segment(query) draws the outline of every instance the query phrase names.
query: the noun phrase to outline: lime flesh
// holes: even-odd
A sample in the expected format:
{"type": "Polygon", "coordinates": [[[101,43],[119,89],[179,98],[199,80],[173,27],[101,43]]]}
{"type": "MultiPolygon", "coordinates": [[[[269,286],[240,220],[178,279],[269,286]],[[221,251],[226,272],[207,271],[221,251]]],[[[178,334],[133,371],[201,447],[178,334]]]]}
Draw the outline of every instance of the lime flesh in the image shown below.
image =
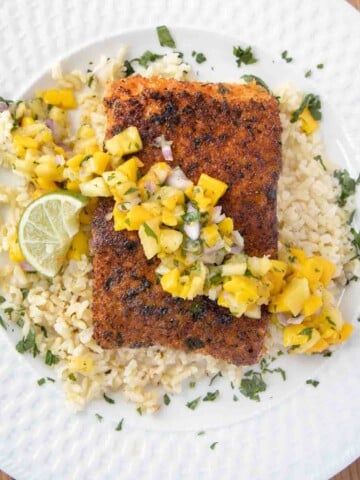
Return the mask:
{"type": "Polygon", "coordinates": [[[73,237],[79,230],[79,213],[86,203],[86,197],[62,191],[56,191],[42,196],[32,202],[25,210],[19,222],[18,232],[19,244],[23,254],[28,262],[40,273],[49,277],[54,277],[63,265],[73,237]]]}

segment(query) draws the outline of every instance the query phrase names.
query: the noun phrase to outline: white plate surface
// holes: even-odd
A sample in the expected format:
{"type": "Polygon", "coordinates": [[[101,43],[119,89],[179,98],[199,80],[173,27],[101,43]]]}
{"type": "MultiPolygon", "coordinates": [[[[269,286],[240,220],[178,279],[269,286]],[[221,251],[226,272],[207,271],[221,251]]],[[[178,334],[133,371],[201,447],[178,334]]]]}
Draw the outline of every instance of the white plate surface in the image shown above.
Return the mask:
{"type": "MultiPolygon", "coordinates": [[[[225,384],[221,385],[222,400],[191,411],[183,405],[208,389],[206,383],[176,399],[157,417],[139,417],[130,406],[117,402],[115,407],[99,402],[90,406],[87,412],[75,416],[65,408],[60,387],[51,385],[39,389],[35,381],[48,372],[37,362],[14,352],[13,342],[0,331],[0,466],[19,480],[24,479],[143,478],[299,478],[328,478],[356,458],[360,454],[359,379],[359,332],[331,358],[282,358],[278,365],[285,367],[289,379],[284,383],[274,376],[269,378],[269,389],[259,404],[243,398],[237,403],[232,402],[232,391],[225,384]],[[305,385],[305,379],[316,377],[321,383],[317,389],[305,385]],[[123,433],[114,432],[114,428],[121,417],[125,417],[123,433]],[[96,421],[94,411],[104,415],[103,424],[96,421]],[[208,447],[215,441],[219,442],[214,451],[208,447]],[[199,437],[195,434],[205,429],[206,435],[199,437]]],[[[200,79],[216,81],[237,80],[242,74],[250,72],[262,77],[271,87],[288,78],[305,90],[319,93],[323,100],[324,121],[322,125],[327,149],[332,159],[355,173],[359,168],[358,112],[354,106],[359,105],[359,73],[357,63],[359,56],[359,17],[342,1],[272,1],[270,10],[268,2],[216,1],[196,2],[176,1],[158,1],[152,5],[142,0],[117,2],[83,1],[54,1],[50,10],[46,1],[7,1],[0,5],[0,19],[4,23],[3,42],[0,46],[0,95],[11,97],[24,93],[27,87],[49,82],[49,77],[40,73],[58,58],[66,58],[65,67],[85,66],[89,60],[95,61],[101,53],[112,56],[123,42],[130,46],[129,59],[148,49],[160,52],[154,28],[126,33],[124,30],[165,23],[170,26],[180,50],[191,60],[191,50],[203,51],[209,60],[200,66],[194,65],[200,79]],[[237,69],[231,51],[234,44],[252,45],[260,60],[255,66],[237,69]],[[279,56],[285,48],[296,59],[288,66],[279,56]],[[311,81],[304,78],[304,72],[310,68],[314,71],[311,81]],[[325,63],[324,71],[315,69],[317,63],[325,63]],[[191,26],[191,30],[174,26],[179,24],[191,26]],[[204,32],[205,28],[219,33],[204,32]]],[[[347,317],[354,319],[359,313],[357,298],[360,292],[359,286],[354,284],[346,292],[341,306],[347,317]]]]}

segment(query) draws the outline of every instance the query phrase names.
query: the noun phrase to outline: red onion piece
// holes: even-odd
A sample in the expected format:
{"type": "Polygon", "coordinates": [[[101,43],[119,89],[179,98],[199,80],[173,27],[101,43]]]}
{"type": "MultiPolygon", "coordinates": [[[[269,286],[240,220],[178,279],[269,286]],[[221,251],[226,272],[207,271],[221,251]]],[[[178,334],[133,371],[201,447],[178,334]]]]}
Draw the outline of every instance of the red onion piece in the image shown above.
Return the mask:
{"type": "Polygon", "coordinates": [[[170,145],[163,145],[161,149],[162,149],[162,152],[163,156],[166,161],[173,161],[173,157],[171,147],[170,145]]]}
{"type": "Polygon", "coordinates": [[[0,101],[0,113],[4,111],[8,110],[8,105],[4,102],[0,101]]]}
{"type": "Polygon", "coordinates": [[[20,263],[20,266],[24,271],[29,272],[34,272],[37,270],[34,267],[27,262],[26,263],[25,261],[20,263]]]}

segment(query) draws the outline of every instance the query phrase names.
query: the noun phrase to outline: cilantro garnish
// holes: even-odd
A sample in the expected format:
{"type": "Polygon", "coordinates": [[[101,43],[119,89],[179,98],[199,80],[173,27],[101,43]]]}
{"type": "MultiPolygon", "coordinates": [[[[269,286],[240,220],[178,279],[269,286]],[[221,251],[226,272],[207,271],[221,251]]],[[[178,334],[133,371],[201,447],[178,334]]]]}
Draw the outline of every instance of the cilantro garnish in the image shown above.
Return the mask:
{"type": "Polygon", "coordinates": [[[216,399],[219,395],[219,390],[217,390],[213,392],[207,392],[206,396],[203,399],[203,401],[212,401],[216,400],[216,399]]]}
{"type": "Polygon", "coordinates": [[[157,240],[157,235],[155,233],[149,226],[145,221],[143,224],[143,225],[145,232],[147,236],[152,237],[157,240]]]}
{"type": "Polygon", "coordinates": [[[51,366],[57,364],[59,361],[60,360],[58,356],[54,355],[49,349],[46,353],[45,360],[45,364],[49,366],[51,366]]]}
{"type": "Polygon", "coordinates": [[[212,377],[209,383],[209,386],[211,386],[218,377],[222,377],[222,373],[220,371],[212,377]]]}
{"type": "Polygon", "coordinates": [[[40,352],[36,344],[36,333],[34,327],[31,327],[26,337],[25,337],[20,341],[17,343],[16,348],[17,351],[22,354],[28,351],[32,351],[33,357],[36,357],[40,352]]]}
{"type": "Polygon", "coordinates": [[[196,62],[200,64],[206,61],[207,60],[206,56],[202,53],[194,51],[192,53],[192,57],[194,57],[196,62]]]}
{"type": "Polygon", "coordinates": [[[118,424],[115,429],[115,431],[121,431],[123,426],[124,418],[122,418],[120,422],[118,424]]]}
{"type": "Polygon", "coordinates": [[[292,62],[293,58],[291,57],[289,57],[288,52],[289,51],[285,50],[281,53],[281,57],[288,63],[292,62]]]}
{"type": "Polygon", "coordinates": [[[174,40],[168,28],[164,25],[160,26],[156,28],[159,41],[160,45],[172,48],[176,48],[176,45],[174,40]]]}
{"type": "Polygon", "coordinates": [[[250,371],[245,373],[245,377],[241,381],[240,387],[239,389],[242,394],[251,400],[260,401],[259,393],[266,391],[267,386],[263,379],[262,374],[258,372],[250,371]]]}
{"type": "Polygon", "coordinates": [[[233,54],[236,58],[236,62],[238,67],[240,67],[243,63],[246,65],[253,64],[257,62],[258,60],[259,59],[255,58],[252,52],[252,47],[250,46],[244,49],[239,46],[234,46],[233,49],[233,54]]]}
{"type": "Polygon", "coordinates": [[[354,194],[356,190],[356,186],[360,183],[360,174],[356,180],[350,177],[349,172],[345,169],[343,170],[335,170],[334,177],[338,179],[339,184],[341,188],[341,193],[337,200],[338,205],[341,207],[345,206],[347,200],[350,196],[354,194]]]}
{"type": "Polygon", "coordinates": [[[270,93],[270,90],[266,83],[260,78],[254,75],[250,74],[246,74],[241,77],[245,82],[249,83],[253,81],[255,81],[256,84],[262,87],[267,91],[270,93]]]}
{"type": "Polygon", "coordinates": [[[319,162],[322,167],[324,171],[327,171],[327,169],[324,163],[321,155],[315,155],[317,156],[313,157],[314,160],[319,162]]]}
{"type": "Polygon", "coordinates": [[[305,96],[302,102],[297,110],[293,113],[290,121],[293,123],[297,121],[304,110],[308,108],[310,113],[314,120],[318,121],[322,119],[322,114],[320,110],[321,108],[321,102],[319,96],[311,93],[305,96]]]}
{"type": "Polygon", "coordinates": [[[165,405],[168,406],[170,404],[171,400],[169,396],[167,395],[169,394],[164,394],[163,399],[165,405]]]}
{"type": "Polygon", "coordinates": [[[5,329],[3,330],[7,330],[7,326],[4,321],[2,317],[0,315],[0,325],[5,329]]]}
{"type": "Polygon", "coordinates": [[[115,402],[116,401],[106,395],[107,394],[103,393],[103,396],[106,402],[110,404],[114,404],[115,402]]]}
{"type": "Polygon", "coordinates": [[[306,384],[312,385],[312,386],[316,388],[319,384],[320,382],[316,380],[311,379],[307,379],[309,380],[306,380],[306,384]]]}
{"type": "Polygon", "coordinates": [[[210,445],[210,449],[214,450],[216,445],[220,442],[215,442],[210,445]]]}
{"type": "Polygon", "coordinates": [[[188,402],[186,405],[189,409],[194,410],[196,410],[194,409],[198,406],[200,399],[201,401],[201,397],[200,396],[198,397],[192,401],[188,402]]]}

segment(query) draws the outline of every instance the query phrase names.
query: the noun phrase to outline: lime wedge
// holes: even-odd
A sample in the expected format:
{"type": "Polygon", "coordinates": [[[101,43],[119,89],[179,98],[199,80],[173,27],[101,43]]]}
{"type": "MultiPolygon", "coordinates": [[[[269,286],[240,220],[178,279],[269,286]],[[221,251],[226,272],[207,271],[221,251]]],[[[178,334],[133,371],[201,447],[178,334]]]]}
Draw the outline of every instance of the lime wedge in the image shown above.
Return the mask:
{"type": "Polygon", "coordinates": [[[56,191],[44,195],[35,200],[27,207],[22,216],[19,223],[18,232],[19,244],[23,254],[28,262],[40,273],[49,277],[54,277],[59,271],[65,260],[73,237],[79,230],[79,215],[80,211],[87,201],[86,197],[79,195],[63,191],[56,191]]]}

